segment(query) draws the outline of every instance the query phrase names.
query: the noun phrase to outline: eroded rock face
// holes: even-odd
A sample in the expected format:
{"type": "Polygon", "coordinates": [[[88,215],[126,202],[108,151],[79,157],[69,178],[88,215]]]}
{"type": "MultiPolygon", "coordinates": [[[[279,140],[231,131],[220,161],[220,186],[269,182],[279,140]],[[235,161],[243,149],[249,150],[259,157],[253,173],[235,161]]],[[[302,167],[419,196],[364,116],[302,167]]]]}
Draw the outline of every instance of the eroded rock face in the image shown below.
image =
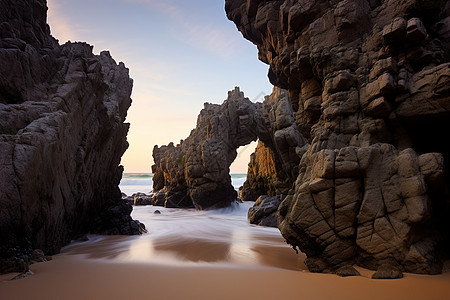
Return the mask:
{"type": "Polygon", "coordinates": [[[262,195],[256,200],[254,206],[249,209],[248,214],[248,219],[250,223],[262,226],[273,227],[277,227],[277,211],[279,206],[281,202],[281,195],[273,196],[262,195]]]}
{"type": "Polygon", "coordinates": [[[231,178],[229,174],[229,167],[236,157],[238,148],[259,138],[264,144],[273,149],[274,168],[277,172],[275,181],[279,182],[276,188],[289,190],[290,183],[288,174],[298,172],[297,164],[300,159],[297,153],[304,145],[304,139],[295,129],[294,119],[287,92],[276,88],[272,94],[266,98],[263,103],[253,103],[237,88],[228,93],[228,97],[222,105],[206,103],[197,120],[197,125],[188,138],[175,147],[172,143],[167,146],[154,146],[153,155],[155,164],[152,168],[154,175],[153,179],[155,192],[154,202],[163,203],[167,207],[194,207],[198,209],[214,208],[227,206],[236,199],[237,194],[231,184],[231,178]]]}
{"type": "Polygon", "coordinates": [[[121,157],[128,146],[126,139],[129,125],[124,122],[131,100],[132,81],[123,63],[117,64],[107,51],[95,56],[92,52],[92,46],[82,43],[67,43],[61,46],[50,35],[50,30],[46,22],[46,0],[0,0],[0,226],[0,259],[38,248],[49,254],[57,253],[61,247],[82,233],[91,232],[123,234],[138,234],[142,229],[139,223],[130,218],[131,207],[121,200],[121,194],[118,187],[123,169],[119,166],[121,157]]]}
{"type": "Polygon", "coordinates": [[[254,153],[250,157],[250,161],[248,165],[247,177],[239,193],[239,198],[243,201],[255,201],[262,195],[274,196],[277,194],[276,185],[278,179],[275,161],[275,156],[271,148],[267,147],[259,140],[254,153]]]}
{"type": "Polygon", "coordinates": [[[308,144],[301,134],[296,130],[294,114],[287,91],[275,88],[272,94],[266,97],[262,105],[262,111],[260,117],[261,126],[263,126],[267,129],[259,131],[265,135],[261,135],[254,153],[251,155],[247,173],[247,178],[240,193],[241,200],[246,201],[255,201],[259,196],[264,195],[275,196],[273,195],[287,194],[298,174],[298,165],[303,154],[308,149],[308,144]]]}
{"type": "Polygon", "coordinates": [[[287,241],[307,254],[307,266],[317,272],[333,271],[342,266],[355,263],[374,269],[387,264],[408,272],[429,273],[439,272],[442,262],[437,250],[448,243],[449,225],[448,219],[450,194],[448,190],[450,147],[443,143],[441,133],[444,128],[450,128],[450,34],[450,5],[448,1],[433,1],[409,0],[403,1],[381,0],[258,1],[226,0],[227,14],[246,38],[257,45],[260,59],[270,65],[269,78],[274,85],[288,90],[295,116],[296,130],[308,140],[309,148],[302,156],[292,193],[280,204],[278,226],[287,241]]]}
{"type": "Polygon", "coordinates": [[[260,115],[261,105],[256,105],[246,98],[240,90],[238,88],[228,93],[228,99],[221,105],[206,103],[204,108],[200,113],[197,120],[197,125],[188,138],[175,147],[172,143],[167,146],[154,146],[153,155],[155,164],[153,168],[154,176],[154,190],[164,194],[166,207],[195,207],[199,209],[215,208],[228,206],[237,196],[236,192],[232,186],[229,174],[229,167],[236,157],[238,147],[249,143],[257,138],[258,123],[255,117],[260,115]]]}

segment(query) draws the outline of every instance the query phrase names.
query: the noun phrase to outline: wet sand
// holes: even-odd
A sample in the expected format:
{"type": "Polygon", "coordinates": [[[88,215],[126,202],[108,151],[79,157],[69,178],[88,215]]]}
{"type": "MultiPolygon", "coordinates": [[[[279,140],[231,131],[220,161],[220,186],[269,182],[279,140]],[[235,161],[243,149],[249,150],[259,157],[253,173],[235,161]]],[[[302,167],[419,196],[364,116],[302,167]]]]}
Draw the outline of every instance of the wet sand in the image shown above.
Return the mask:
{"type": "Polygon", "coordinates": [[[144,221],[150,233],[140,236],[89,236],[89,240],[72,244],[65,248],[49,262],[36,264],[30,267],[35,275],[19,280],[7,281],[18,274],[0,275],[0,300],[9,299],[184,299],[337,299],[450,299],[450,268],[443,274],[434,276],[405,274],[405,278],[393,280],[374,280],[370,278],[374,271],[357,268],[363,276],[342,278],[332,274],[316,274],[308,272],[303,262],[304,254],[297,255],[284,241],[277,229],[250,225],[245,219],[249,204],[244,204],[232,210],[201,212],[158,208],[162,213],[155,216],[153,207],[135,208],[134,217],[144,221]]]}
{"type": "Polygon", "coordinates": [[[372,271],[360,269],[362,276],[342,278],[335,275],[325,274],[314,274],[303,270],[295,271],[272,267],[250,266],[235,266],[216,264],[204,264],[172,266],[161,264],[111,262],[111,260],[86,258],[79,255],[58,255],[50,262],[35,264],[30,267],[35,275],[15,281],[4,281],[16,274],[0,275],[0,299],[176,299],[446,299],[450,294],[450,272],[434,276],[405,274],[405,278],[394,280],[376,280],[370,279],[372,271]]]}

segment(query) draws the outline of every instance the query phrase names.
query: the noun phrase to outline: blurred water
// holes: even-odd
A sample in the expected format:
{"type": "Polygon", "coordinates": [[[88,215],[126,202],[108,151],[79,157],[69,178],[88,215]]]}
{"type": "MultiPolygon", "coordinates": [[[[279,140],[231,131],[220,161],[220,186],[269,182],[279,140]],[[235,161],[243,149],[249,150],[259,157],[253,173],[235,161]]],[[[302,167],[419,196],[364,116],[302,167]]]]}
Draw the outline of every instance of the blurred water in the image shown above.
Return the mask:
{"type": "Polygon", "coordinates": [[[152,191],[153,185],[153,174],[149,173],[124,173],[122,177],[121,181],[119,185],[120,190],[127,195],[130,196],[135,193],[140,192],[148,194],[152,191]]]}
{"type": "MultiPolygon", "coordinates": [[[[207,266],[212,265],[231,266],[272,267],[295,270],[304,269],[303,256],[297,255],[285,242],[277,228],[262,227],[249,224],[247,217],[248,210],[255,202],[236,203],[227,208],[215,210],[203,211],[192,209],[181,209],[147,206],[134,206],[132,214],[133,218],[145,224],[148,232],[140,236],[110,236],[88,235],[89,241],[75,242],[63,249],[61,254],[70,255],[81,255],[90,259],[100,259],[115,262],[122,262],[145,263],[182,266],[207,266]]],[[[125,173],[119,187],[128,195],[138,192],[151,192],[153,174],[125,173]]],[[[237,189],[243,184],[246,178],[246,174],[232,174],[232,184],[237,189]]]]}
{"type": "MultiPolygon", "coordinates": [[[[153,187],[153,174],[149,173],[124,173],[121,181],[119,187],[123,193],[129,196],[133,194],[138,192],[142,192],[148,194],[152,191],[153,187]]],[[[242,186],[246,179],[246,174],[231,174],[232,184],[237,191],[240,186],[242,186]]]]}
{"type": "Polygon", "coordinates": [[[230,174],[231,176],[232,183],[233,187],[237,190],[243,185],[246,180],[246,174],[230,174]]]}
{"type": "Polygon", "coordinates": [[[117,262],[133,262],[183,266],[181,265],[198,266],[217,265],[228,266],[245,265],[255,267],[259,266],[272,267],[296,270],[304,268],[302,257],[298,255],[285,243],[278,229],[251,225],[247,220],[247,211],[255,203],[251,202],[235,203],[230,207],[218,210],[202,211],[191,209],[179,209],[149,206],[137,206],[133,208],[132,217],[144,223],[149,232],[140,236],[101,236],[93,235],[89,236],[89,241],[74,243],[64,248],[62,253],[69,255],[83,255],[89,258],[105,259],[117,262]],[[157,209],[160,213],[154,214],[157,209]]]}

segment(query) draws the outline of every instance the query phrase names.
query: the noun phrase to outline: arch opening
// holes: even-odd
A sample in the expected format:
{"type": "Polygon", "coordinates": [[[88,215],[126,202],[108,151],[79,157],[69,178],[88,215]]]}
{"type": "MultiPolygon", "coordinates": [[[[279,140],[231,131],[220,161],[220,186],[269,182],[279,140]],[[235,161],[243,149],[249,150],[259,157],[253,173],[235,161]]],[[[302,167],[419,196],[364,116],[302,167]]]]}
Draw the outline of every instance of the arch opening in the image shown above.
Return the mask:
{"type": "Polygon", "coordinates": [[[228,93],[228,97],[221,105],[206,103],[198,116],[196,129],[192,130],[189,137],[176,146],[171,143],[167,146],[154,146],[153,153],[155,164],[152,168],[154,175],[154,188],[156,196],[165,201],[163,206],[178,207],[194,207],[198,209],[209,209],[229,206],[239,196],[232,184],[230,169],[234,171],[243,158],[246,164],[250,156],[250,166],[246,171],[241,164],[240,169],[248,174],[243,191],[247,189],[248,198],[244,192],[243,200],[255,201],[257,196],[267,194],[287,193],[291,186],[295,176],[287,177],[283,175],[284,181],[279,180],[279,174],[291,174],[298,164],[299,158],[296,154],[296,149],[305,146],[305,141],[295,128],[295,123],[291,106],[287,92],[276,88],[262,103],[253,103],[237,88],[228,93]],[[250,151],[254,147],[246,146],[259,139],[255,153],[244,155],[236,150],[243,146],[250,151]]]}

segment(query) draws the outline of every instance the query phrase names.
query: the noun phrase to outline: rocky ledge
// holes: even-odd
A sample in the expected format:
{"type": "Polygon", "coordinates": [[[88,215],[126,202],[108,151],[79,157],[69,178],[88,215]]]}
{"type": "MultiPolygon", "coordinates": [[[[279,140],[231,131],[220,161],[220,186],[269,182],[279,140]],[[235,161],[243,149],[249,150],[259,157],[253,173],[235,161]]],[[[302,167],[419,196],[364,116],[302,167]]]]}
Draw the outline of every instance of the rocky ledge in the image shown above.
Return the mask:
{"type": "Polygon", "coordinates": [[[309,270],[320,272],[334,271],[344,266],[356,264],[373,269],[390,267],[402,271],[422,273],[440,273],[443,260],[449,252],[450,215],[450,147],[443,140],[442,131],[450,127],[450,1],[395,0],[279,0],[267,1],[245,0],[226,0],[226,13],[244,36],[258,47],[260,60],[270,65],[269,79],[276,86],[287,90],[295,119],[293,130],[307,141],[307,151],[298,153],[298,171],[287,175],[298,175],[287,180],[295,182],[278,209],[278,227],[288,243],[306,253],[309,270]]]}
{"type": "Polygon", "coordinates": [[[33,249],[41,249],[49,255],[59,252],[60,248],[82,234],[89,232],[121,234],[138,234],[144,230],[143,225],[130,218],[131,206],[121,199],[121,193],[118,187],[123,169],[119,166],[121,157],[128,146],[126,139],[129,125],[124,122],[131,100],[132,81],[123,63],[117,64],[107,51],[95,56],[92,52],[92,46],[82,43],[67,43],[61,46],[50,34],[50,29],[46,22],[46,0],[0,0],[0,209],[0,272],[21,271],[28,266],[33,249]]]}

